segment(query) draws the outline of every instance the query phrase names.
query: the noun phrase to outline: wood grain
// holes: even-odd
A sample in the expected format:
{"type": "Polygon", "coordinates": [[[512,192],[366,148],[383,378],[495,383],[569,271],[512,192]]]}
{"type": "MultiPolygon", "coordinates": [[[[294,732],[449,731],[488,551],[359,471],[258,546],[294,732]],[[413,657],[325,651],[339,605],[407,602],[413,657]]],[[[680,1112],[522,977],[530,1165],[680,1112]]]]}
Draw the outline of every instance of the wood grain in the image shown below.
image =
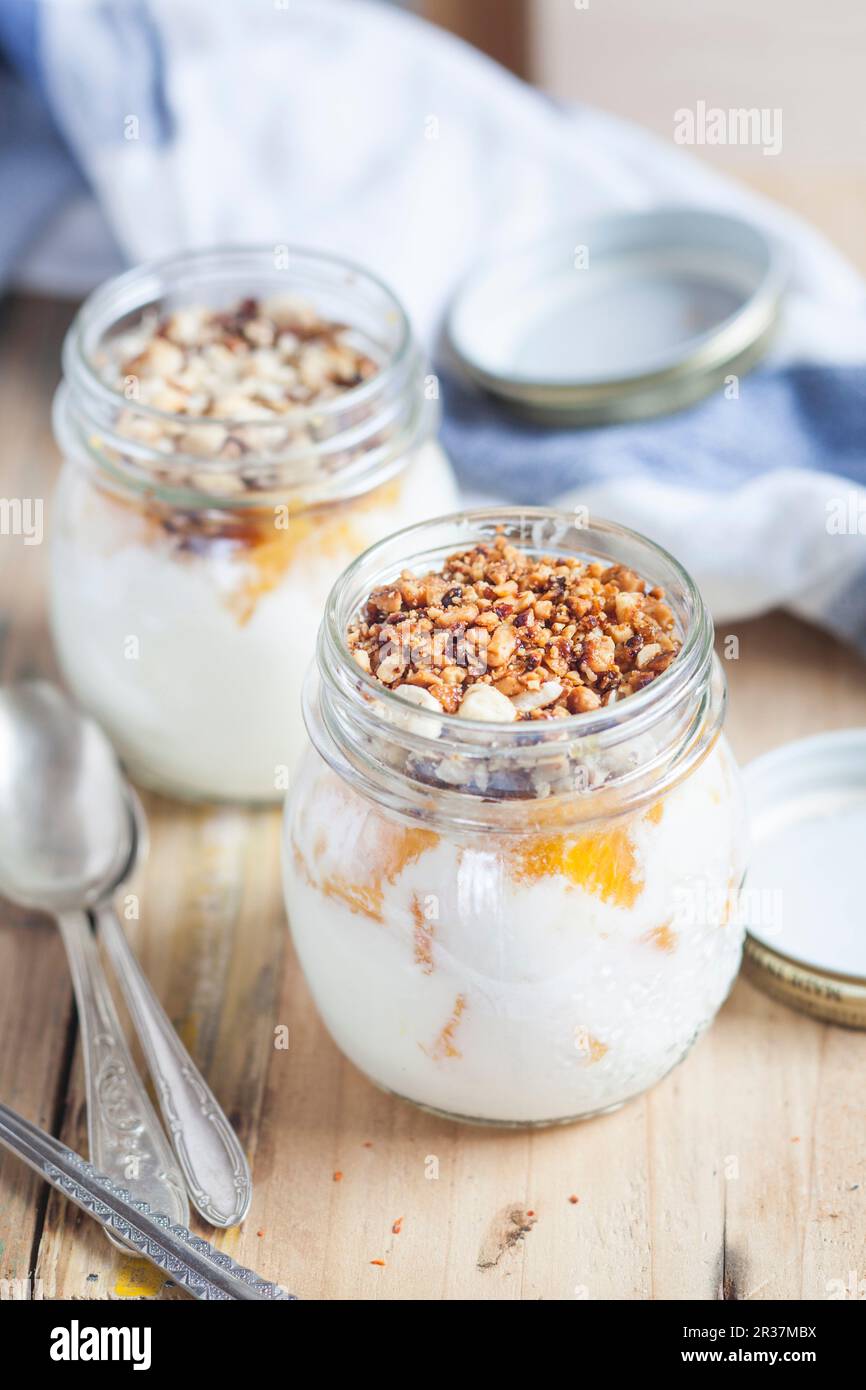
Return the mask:
{"type": "MultiPolygon", "coordinates": [[[[616,1113],[579,1126],[532,1133],[499,1133],[436,1121],[370,1086],[338,1053],[315,1014],[286,932],[279,881],[277,812],[184,808],[150,797],[151,851],[132,886],[139,912],[126,926],[156,989],[241,1134],[254,1168],[255,1202],[243,1229],[221,1235],[216,1243],[307,1299],[477,1300],[826,1297],[829,1282],[861,1269],[866,1225],[866,1132],[862,1080],[866,1063],[866,1035],[815,1023],[771,1001],[743,980],[688,1060],[658,1087],[616,1113]],[[289,1048],[274,1046],[277,1026],[288,1029],[289,1048]]],[[[86,1147],[82,1083],[66,967],[58,935],[6,909],[0,913],[0,1095],[80,1149],[86,1147]]],[[[802,733],[866,721],[864,667],[852,653],[783,614],[738,625],[740,659],[726,664],[732,693],[729,732],[741,760],[802,733]]],[[[0,1285],[0,1297],[184,1298],[144,1264],[115,1255],[93,1224],[43,1188],[14,1160],[0,1154],[0,1278],[21,1279],[35,1269],[37,1286],[0,1285]]],[[[0,496],[47,488],[56,463],[48,432],[47,410],[67,308],[31,299],[7,303],[0,331],[0,496]]],[[[2,675],[52,670],[44,619],[45,544],[23,552],[18,539],[0,539],[0,601],[7,626],[2,675]]]]}
{"type": "MultiPolygon", "coordinates": [[[[64,1105],[70,1049],[74,1028],[72,998],[60,935],[49,921],[4,907],[0,912],[0,1096],[47,1129],[55,1129],[64,1105]]],[[[37,499],[47,504],[56,461],[47,408],[57,377],[57,346],[71,314],[71,307],[19,299],[0,304],[0,450],[0,497],[37,499]]],[[[46,545],[26,545],[22,536],[0,536],[0,678],[52,670],[44,603],[46,545]]],[[[32,1295],[35,1257],[48,1192],[22,1164],[0,1149],[0,1298],[26,1299],[32,1295]]]]}

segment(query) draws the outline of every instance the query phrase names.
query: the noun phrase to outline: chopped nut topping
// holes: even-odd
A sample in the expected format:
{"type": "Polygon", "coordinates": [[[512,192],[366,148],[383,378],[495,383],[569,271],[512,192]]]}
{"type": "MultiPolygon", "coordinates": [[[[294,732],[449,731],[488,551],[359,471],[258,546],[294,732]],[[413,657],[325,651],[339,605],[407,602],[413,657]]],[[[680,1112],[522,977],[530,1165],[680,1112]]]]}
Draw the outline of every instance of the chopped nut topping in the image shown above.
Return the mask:
{"type": "Polygon", "coordinates": [[[532,557],[501,536],[450,556],[441,572],[418,576],[406,571],[397,581],[373,591],[346,639],[356,662],[385,685],[404,694],[415,686],[438,706],[446,713],[493,722],[552,719],[591,711],[624,698],[653,681],[675,659],[682,645],[662,589],[651,586],[627,567],[553,556],[532,557]]]}
{"type": "Polygon", "coordinates": [[[119,414],[118,432],[170,455],[192,455],[235,462],[252,453],[274,454],[307,438],[314,440],[322,424],[292,414],[335,398],[372,377],[380,368],[370,355],[354,345],[347,326],[321,318],[309,303],[289,295],[265,300],[245,299],[224,311],[197,305],[185,306],[162,318],[152,311],[105,344],[96,362],[107,384],[130,404],[119,414]],[[136,415],[135,404],[152,407],[180,419],[161,422],[136,415]]]}
{"type": "Polygon", "coordinates": [[[309,303],[288,296],[261,302],[249,297],[224,312],[193,305],[160,319],[155,314],[145,315],[137,326],[114,339],[106,363],[106,379],[121,393],[132,377],[140,383],[140,400],[147,404],[164,389],[178,393],[180,415],[250,418],[250,403],[260,408],[251,412],[263,418],[326,399],[356,386],[376,372],[378,364],[347,341],[347,326],[321,318],[309,303]]]}

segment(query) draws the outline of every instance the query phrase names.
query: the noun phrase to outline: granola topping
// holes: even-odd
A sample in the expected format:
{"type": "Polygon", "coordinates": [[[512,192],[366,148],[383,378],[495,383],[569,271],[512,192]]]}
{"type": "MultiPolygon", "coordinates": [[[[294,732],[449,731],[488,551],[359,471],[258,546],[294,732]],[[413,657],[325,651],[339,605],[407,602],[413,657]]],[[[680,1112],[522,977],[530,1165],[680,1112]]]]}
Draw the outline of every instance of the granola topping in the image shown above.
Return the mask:
{"type": "MultiPolygon", "coordinates": [[[[162,317],[152,311],[107,344],[97,364],[106,383],[130,403],[117,422],[120,434],[165,453],[237,464],[247,454],[274,453],[306,436],[314,440],[323,423],[308,419],[309,408],[321,405],[366,381],[380,369],[376,361],[355,343],[348,326],[322,318],[311,304],[293,295],[259,300],[247,297],[224,311],[191,304],[162,317]],[[135,412],[136,403],[178,418],[163,421],[135,412]]],[[[233,470],[225,474],[202,474],[209,491],[243,490],[243,482],[233,470]]]]}
{"type": "Polygon", "coordinates": [[[594,710],[630,696],[657,678],[674,661],[682,645],[662,589],[650,585],[628,567],[554,556],[532,557],[501,536],[450,556],[442,570],[419,576],[405,570],[394,583],[374,590],[346,637],[358,666],[413,703],[461,717],[496,722],[551,720],[594,710]]]}

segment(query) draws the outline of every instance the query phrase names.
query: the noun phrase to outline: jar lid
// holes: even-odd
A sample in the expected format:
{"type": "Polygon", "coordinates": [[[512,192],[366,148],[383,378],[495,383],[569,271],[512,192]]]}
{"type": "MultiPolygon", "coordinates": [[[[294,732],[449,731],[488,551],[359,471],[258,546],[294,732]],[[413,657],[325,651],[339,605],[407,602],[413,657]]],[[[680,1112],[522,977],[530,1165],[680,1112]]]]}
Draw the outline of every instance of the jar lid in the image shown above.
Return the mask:
{"type": "Polygon", "coordinates": [[[866,932],[862,886],[862,858],[866,841],[866,728],[826,733],[789,743],[751,762],[745,770],[752,848],[744,889],[743,914],[747,927],[744,970],[761,989],[816,1018],[866,1029],[866,932]]]}
{"type": "Polygon", "coordinates": [[[786,277],[785,260],[779,247],[756,226],[725,214],[692,207],[607,215],[564,227],[538,243],[477,267],[464,282],[451,305],[447,327],[451,347],[464,370],[479,386],[543,423],[600,424],[655,416],[689,405],[719,387],[728,375],[746,372],[761,355],[776,320],[786,277]]]}

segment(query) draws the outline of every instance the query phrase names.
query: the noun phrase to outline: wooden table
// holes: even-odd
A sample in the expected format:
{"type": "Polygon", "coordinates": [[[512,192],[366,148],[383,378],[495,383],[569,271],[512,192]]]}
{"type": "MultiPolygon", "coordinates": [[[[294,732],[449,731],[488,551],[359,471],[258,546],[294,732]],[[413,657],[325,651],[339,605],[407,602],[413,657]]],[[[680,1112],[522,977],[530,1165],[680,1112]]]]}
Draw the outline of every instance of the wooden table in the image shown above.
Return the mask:
{"type": "MultiPolygon", "coordinates": [[[[320,1024],[293,956],[280,897],[278,812],[184,808],[149,797],[152,849],[137,885],[141,917],[128,923],[131,940],[166,1007],[241,1135],[253,1167],[256,1196],[244,1228],[217,1237],[217,1244],[306,1299],[823,1299],[833,1280],[862,1279],[866,1210],[866,1034],[818,1024],[775,1003],[741,980],[714,1025],[685,1062],[659,1086],[613,1115],[557,1131],[505,1133],[443,1123],[378,1092],[341,1057],[320,1024]],[[289,1049],[275,1046],[281,1024],[289,1029],[289,1049]]],[[[0,1096],[78,1150],[86,1151],[83,1087],[72,994],[59,935],[51,925],[5,908],[0,915],[0,1096]]],[[[741,761],[799,734],[866,722],[864,665],[828,638],[779,615],[739,625],[740,660],[727,663],[732,692],[729,731],[741,761]]],[[[27,1298],[184,1297],[147,1264],[115,1254],[95,1226],[9,1155],[0,1156],[0,1296],[27,1298]]],[[[0,320],[0,496],[48,497],[57,462],[49,425],[49,399],[57,376],[58,346],[72,307],[20,297],[5,303],[0,320]]],[[[44,616],[47,550],[0,537],[0,674],[4,680],[31,673],[55,674],[44,616]]]]}

